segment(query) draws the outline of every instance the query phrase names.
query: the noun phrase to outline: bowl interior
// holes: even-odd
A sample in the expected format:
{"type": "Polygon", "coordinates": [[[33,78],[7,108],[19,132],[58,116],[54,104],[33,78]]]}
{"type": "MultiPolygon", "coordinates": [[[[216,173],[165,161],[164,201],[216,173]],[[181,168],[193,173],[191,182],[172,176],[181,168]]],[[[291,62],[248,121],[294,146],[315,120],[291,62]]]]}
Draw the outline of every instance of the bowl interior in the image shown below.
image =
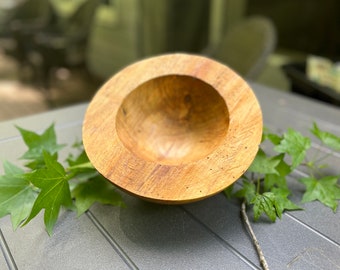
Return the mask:
{"type": "Polygon", "coordinates": [[[144,160],[158,163],[164,165],[179,165],[189,163],[206,157],[220,145],[227,134],[229,123],[229,116],[228,109],[224,100],[212,86],[194,77],[183,75],[169,75],[154,78],[140,85],[125,97],[118,110],[116,117],[116,129],[118,137],[126,148],[138,157],[144,160]]]}

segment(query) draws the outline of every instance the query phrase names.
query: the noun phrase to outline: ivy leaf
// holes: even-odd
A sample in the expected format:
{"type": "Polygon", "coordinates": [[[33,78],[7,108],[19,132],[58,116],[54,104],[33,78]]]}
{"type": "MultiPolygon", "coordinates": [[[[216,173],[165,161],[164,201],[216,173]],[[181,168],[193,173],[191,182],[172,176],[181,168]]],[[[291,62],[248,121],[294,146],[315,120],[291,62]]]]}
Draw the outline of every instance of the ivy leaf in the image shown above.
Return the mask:
{"type": "Polygon", "coordinates": [[[7,161],[4,161],[3,165],[4,171],[6,176],[19,176],[23,174],[24,174],[24,170],[11,163],[7,161]]]}
{"type": "Polygon", "coordinates": [[[277,145],[281,143],[282,137],[274,133],[271,133],[268,129],[264,129],[263,134],[262,141],[263,141],[267,139],[272,142],[273,145],[277,145]]]}
{"type": "Polygon", "coordinates": [[[281,218],[282,214],[284,210],[300,210],[303,209],[291,201],[288,197],[290,194],[290,192],[287,187],[286,189],[283,188],[274,188],[270,191],[273,192],[275,194],[276,206],[276,212],[278,217],[281,218]]]}
{"type": "Polygon", "coordinates": [[[12,225],[14,230],[27,218],[31,211],[34,201],[36,197],[36,193],[33,186],[23,177],[24,171],[20,168],[8,162],[4,162],[3,166],[4,166],[5,175],[0,176],[0,218],[6,215],[11,214],[11,219],[12,225]]]}
{"type": "Polygon", "coordinates": [[[306,150],[307,150],[311,147],[311,143],[309,138],[305,137],[300,133],[292,129],[288,129],[288,130],[285,134],[284,132],[283,138],[280,143],[280,144],[274,147],[274,150],[278,152],[279,153],[285,153],[289,154],[292,158],[292,169],[296,168],[304,159],[306,154],[306,150]]]}
{"type": "Polygon", "coordinates": [[[256,194],[256,195],[250,203],[253,204],[254,218],[256,222],[264,212],[268,217],[269,217],[271,221],[275,221],[277,216],[281,216],[282,215],[277,213],[279,208],[276,198],[275,194],[271,192],[266,192],[262,194],[256,194]]]}
{"type": "Polygon", "coordinates": [[[273,160],[278,160],[279,162],[277,166],[275,168],[277,172],[276,174],[266,174],[264,177],[264,188],[267,192],[268,191],[273,187],[275,186],[280,188],[287,189],[287,187],[286,176],[291,173],[291,168],[284,160],[284,154],[280,154],[280,155],[274,157],[273,160]]]}
{"type": "Polygon", "coordinates": [[[71,177],[66,174],[64,167],[48,152],[43,152],[43,158],[46,166],[26,175],[26,179],[32,182],[37,187],[41,189],[40,193],[37,198],[34,204],[31,212],[24,225],[28,223],[32,219],[43,209],[45,209],[44,218],[44,222],[48,233],[51,235],[54,226],[57,220],[61,206],[71,207],[72,203],[69,185],[68,181],[71,177]]]}
{"type": "Polygon", "coordinates": [[[82,151],[77,157],[71,156],[68,157],[67,161],[70,167],[68,169],[71,171],[79,173],[84,172],[93,171],[97,172],[91,163],[85,151],[83,149],[82,151]]]}
{"type": "Polygon", "coordinates": [[[81,164],[90,162],[89,161],[89,159],[85,151],[83,150],[82,150],[79,155],[75,157],[76,156],[70,155],[67,160],[67,161],[70,167],[75,166],[81,164]]]}
{"type": "Polygon", "coordinates": [[[313,177],[306,177],[299,180],[301,182],[306,186],[306,191],[303,196],[302,201],[303,203],[312,201],[317,200],[329,207],[335,212],[337,208],[338,204],[338,200],[340,199],[340,188],[337,183],[339,176],[327,176],[320,179],[317,179],[313,177]]]}
{"type": "Polygon", "coordinates": [[[247,203],[251,202],[255,196],[256,192],[256,187],[254,183],[249,181],[250,180],[244,180],[243,182],[242,189],[239,190],[233,195],[238,198],[243,198],[245,199],[247,203]]]}
{"type": "MultiPolygon", "coordinates": [[[[121,197],[119,193],[117,193],[113,185],[110,183],[102,176],[98,173],[90,162],[87,155],[84,150],[76,157],[69,157],[67,161],[70,166],[68,169],[73,172],[77,173],[76,178],[84,181],[79,183],[72,188],[72,197],[75,198],[75,205],[77,209],[78,216],[79,216],[89,209],[91,205],[97,202],[104,204],[108,204],[116,206],[123,206],[124,204],[121,197]]],[[[69,183],[72,185],[73,182],[69,183]]]]}
{"type": "Polygon", "coordinates": [[[90,162],[84,150],[82,150],[82,152],[77,156],[76,157],[71,155],[68,157],[67,162],[69,165],[68,170],[74,174],[74,178],[78,181],[71,181],[69,182],[71,191],[81,182],[87,181],[87,180],[96,176],[99,174],[98,172],[93,166],[90,162]]]}
{"type": "Polygon", "coordinates": [[[275,222],[276,218],[277,217],[281,218],[284,210],[298,210],[302,209],[287,198],[290,194],[289,189],[278,188],[274,188],[269,192],[265,192],[262,194],[257,193],[249,204],[253,204],[254,218],[256,222],[262,214],[266,214],[270,219],[271,221],[275,222]]]}
{"type": "Polygon", "coordinates": [[[331,133],[320,130],[317,124],[315,122],[313,125],[313,129],[311,129],[311,132],[326,145],[331,148],[338,151],[339,149],[340,151],[340,137],[337,136],[331,133]]]}
{"type": "Polygon", "coordinates": [[[273,158],[269,158],[262,149],[259,149],[259,150],[254,160],[251,165],[248,169],[249,172],[251,172],[263,174],[278,174],[276,167],[279,164],[280,160],[273,158]]]}
{"type": "Polygon", "coordinates": [[[56,140],[56,136],[54,128],[54,124],[53,124],[49,127],[40,135],[34,132],[18,127],[17,128],[20,132],[23,139],[25,143],[29,149],[24,153],[21,159],[31,160],[31,163],[26,164],[26,166],[32,169],[38,168],[44,164],[43,155],[44,150],[52,155],[56,155],[58,151],[65,146],[57,144],[56,140]]]}
{"type": "Polygon", "coordinates": [[[78,216],[79,216],[89,209],[95,202],[117,206],[125,206],[119,193],[117,193],[113,185],[106,180],[103,176],[99,175],[93,178],[92,178],[85,182],[81,183],[73,190],[72,195],[75,199],[75,203],[77,210],[78,216]]]}

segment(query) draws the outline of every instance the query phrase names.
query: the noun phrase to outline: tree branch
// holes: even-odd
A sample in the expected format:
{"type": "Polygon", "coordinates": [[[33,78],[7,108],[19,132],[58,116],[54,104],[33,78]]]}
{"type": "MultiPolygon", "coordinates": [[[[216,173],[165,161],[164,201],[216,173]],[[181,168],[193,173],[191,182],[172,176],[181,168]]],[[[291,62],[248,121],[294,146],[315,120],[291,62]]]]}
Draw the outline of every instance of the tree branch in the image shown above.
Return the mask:
{"type": "Polygon", "coordinates": [[[241,205],[241,213],[243,221],[250,235],[256,250],[263,270],[269,270],[269,268],[267,262],[265,258],[261,247],[252,228],[247,215],[246,210],[246,204],[245,200],[244,200],[241,205]]]}

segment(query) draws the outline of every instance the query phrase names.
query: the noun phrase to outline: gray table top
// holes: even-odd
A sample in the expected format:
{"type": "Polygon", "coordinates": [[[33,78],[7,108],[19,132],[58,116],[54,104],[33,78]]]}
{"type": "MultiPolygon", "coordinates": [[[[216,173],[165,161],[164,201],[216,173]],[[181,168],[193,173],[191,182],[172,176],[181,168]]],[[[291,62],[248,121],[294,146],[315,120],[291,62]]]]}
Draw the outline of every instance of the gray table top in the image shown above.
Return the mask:
{"type": "MultiPolygon", "coordinates": [[[[77,218],[73,212],[63,211],[54,230],[53,236],[49,237],[44,228],[43,219],[41,214],[26,226],[13,232],[9,216],[0,219],[0,269],[78,269],[260,269],[258,259],[248,235],[240,220],[239,205],[226,199],[222,193],[199,202],[178,206],[165,206],[148,203],[124,194],[127,207],[122,209],[109,206],[95,205],[85,214],[77,218]]],[[[317,202],[302,205],[305,210],[285,213],[276,223],[261,222],[251,223],[266,256],[270,269],[340,269],[340,211],[335,212],[317,202]]],[[[340,109],[294,95],[278,91],[256,84],[251,84],[261,104],[265,125],[275,131],[285,130],[290,126],[306,135],[314,120],[323,129],[340,135],[340,109]]],[[[25,147],[14,125],[37,131],[42,131],[55,121],[59,143],[71,143],[80,138],[82,121],[87,103],[33,116],[0,123],[0,161],[6,160],[18,163],[17,159],[24,151],[25,147]]],[[[333,171],[340,174],[340,153],[336,153],[329,162],[333,171]]],[[[297,201],[302,198],[298,186],[293,196],[297,201]]],[[[302,172],[294,171],[292,178],[301,176],[302,172]]],[[[317,140],[312,147],[318,148],[317,140]]]]}

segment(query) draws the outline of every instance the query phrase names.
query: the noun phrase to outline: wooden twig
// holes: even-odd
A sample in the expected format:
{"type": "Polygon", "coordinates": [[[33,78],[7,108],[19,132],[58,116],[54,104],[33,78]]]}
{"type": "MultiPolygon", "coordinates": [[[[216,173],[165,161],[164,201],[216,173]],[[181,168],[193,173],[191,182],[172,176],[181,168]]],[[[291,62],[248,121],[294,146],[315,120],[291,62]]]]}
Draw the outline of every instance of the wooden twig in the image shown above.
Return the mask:
{"type": "Polygon", "coordinates": [[[263,270],[269,270],[269,268],[267,262],[265,258],[261,247],[252,228],[247,215],[246,210],[246,204],[245,200],[244,200],[241,205],[241,213],[243,221],[250,235],[257,252],[260,262],[261,265],[263,270]]]}

